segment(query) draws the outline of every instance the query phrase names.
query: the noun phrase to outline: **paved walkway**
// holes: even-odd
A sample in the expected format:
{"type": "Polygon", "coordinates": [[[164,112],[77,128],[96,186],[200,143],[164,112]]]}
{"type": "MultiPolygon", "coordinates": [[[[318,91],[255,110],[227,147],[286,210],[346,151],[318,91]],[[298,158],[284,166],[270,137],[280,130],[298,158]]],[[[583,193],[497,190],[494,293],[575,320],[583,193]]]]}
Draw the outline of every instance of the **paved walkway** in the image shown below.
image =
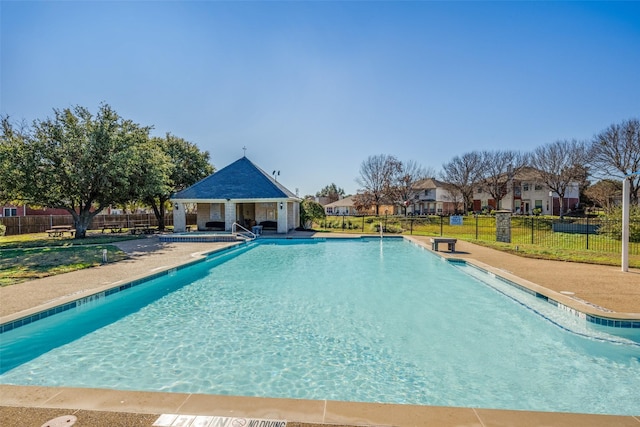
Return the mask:
{"type": "MultiPolygon", "coordinates": [[[[531,426],[545,425],[564,426],[640,426],[640,417],[630,417],[495,410],[474,408],[449,408],[403,405],[359,404],[346,402],[310,401],[153,393],[47,387],[0,386],[0,424],[4,426],[39,426],[60,415],[75,414],[78,418],[77,426],[150,426],[160,413],[181,413],[297,420],[288,424],[293,427],[314,424],[422,426],[435,425],[504,426],[508,425],[531,426]]],[[[64,300],[78,298],[117,284],[192,261],[207,252],[225,247],[230,243],[162,243],[155,237],[116,244],[130,255],[130,260],[0,288],[0,324],[47,307],[58,305],[64,300]]],[[[640,269],[624,273],[615,267],[527,259],[464,242],[458,241],[456,254],[440,253],[446,257],[463,258],[508,275],[514,275],[554,292],[570,292],[574,295],[560,294],[578,304],[590,303],[596,309],[601,307],[621,316],[640,319],[640,269]]],[[[413,237],[418,242],[430,246],[428,237],[413,237]]],[[[307,237],[298,233],[295,237],[307,237]]]]}
{"type": "MultiPolygon", "coordinates": [[[[570,292],[574,294],[568,298],[586,301],[594,305],[619,313],[628,313],[630,317],[640,319],[640,269],[631,269],[627,272],[622,272],[620,267],[557,261],[541,260],[517,256],[463,241],[458,241],[456,245],[457,253],[451,254],[441,252],[444,256],[478,261],[556,292],[570,292]]],[[[430,237],[413,237],[430,247],[430,237]]]]}

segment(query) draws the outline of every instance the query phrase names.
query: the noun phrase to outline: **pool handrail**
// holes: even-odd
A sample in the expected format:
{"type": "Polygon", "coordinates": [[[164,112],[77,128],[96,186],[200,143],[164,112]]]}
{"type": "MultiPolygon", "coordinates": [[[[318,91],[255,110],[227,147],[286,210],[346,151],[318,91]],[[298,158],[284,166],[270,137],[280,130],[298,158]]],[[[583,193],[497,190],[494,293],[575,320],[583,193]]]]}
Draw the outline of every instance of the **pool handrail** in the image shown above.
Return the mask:
{"type": "Polygon", "coordinates": [[[236,222],[234,222],[232,226],[232,234],[246,238],[250,240],[253,240],[257,238],[257,235],[243,226],[236,222]],[[239,227],[242,231],[236,231],[239,227]]]}

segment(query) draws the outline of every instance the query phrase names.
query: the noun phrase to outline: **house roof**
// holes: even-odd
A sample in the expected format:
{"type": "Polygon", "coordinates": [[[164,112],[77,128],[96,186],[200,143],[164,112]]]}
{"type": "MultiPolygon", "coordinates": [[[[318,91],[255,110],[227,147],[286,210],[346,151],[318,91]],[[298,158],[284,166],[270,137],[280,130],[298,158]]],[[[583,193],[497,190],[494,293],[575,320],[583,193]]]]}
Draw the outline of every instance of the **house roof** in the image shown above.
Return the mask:
{"type": "Polygon", "coordinates": [[[253,163],[247,157],[243,157],[203,179],[195,184],[175,194],[172,199],[196,200],[201,199],[213,200],[234,199],[278,199],[289,198],[298,199],[295,195],[253,163]]]}
{"type": "Polygon", "coordinates": [[[445,183],[437,180],[434,178],[427,178],[416,182],[412,187],[415,190],[423,190],[441,188],[445,186],[445,183]]]}
{"type": "Polygon", "coordinates": [[[349,196],[344,198],[343,198],[331,203],[325,205],[324,207],[353,207],[354,205],[354,200],[353,196],[349,196]]]}

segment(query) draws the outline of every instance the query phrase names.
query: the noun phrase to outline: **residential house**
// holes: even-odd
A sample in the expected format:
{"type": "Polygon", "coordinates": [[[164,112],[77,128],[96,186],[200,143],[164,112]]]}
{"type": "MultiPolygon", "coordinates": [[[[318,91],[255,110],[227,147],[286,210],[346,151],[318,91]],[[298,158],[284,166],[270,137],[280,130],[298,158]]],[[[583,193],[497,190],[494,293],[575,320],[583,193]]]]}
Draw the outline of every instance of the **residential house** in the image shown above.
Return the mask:
{"type": "MultiPolygon", "coordinates": [[[[347,215],[376,215],[376,209],[374,205],[367,209],[361,209],[359,210],[355,208],[355,196],[348,196],[332,203],[324,205],[325,215],[336,215],[340,216],[347,215]]],[[[398,214],[398,206],[388,203],[384,203],[379,206],[378,211],[379,215],[394,215],[398,214]]]]}
{"type": "MultiPolygon", "coordinates": [[[[485,186],[479,185],[474,189],[473,211],[481,211],[488,208],[494,210],[500,209],[509,210],[517,214],[533,214],[536,209],[542,214],[549,215],[560,215],[560,202],[558,194],[550,190],[548,186],[541,181],[539,172],[535,168],[527,167],[517,173],[509,183],[505,182],[505,194],[499,203],[490,195],[485,186]]],[[[579,202],[579,182],[570,184],[564,196],[563,205],[565,212],[576,208],[579,202]]]]}
{"type": "Polygon", "coordinates": [[[407,213],[418,215],[449,215],[457,212],[462,209],[461,204],[447,189],[445,183],[432,178],[428,178],[416,182],[413,186],[412,198],[407,202],[407,213]]]}
{"type": "Polygon", "coordinates": [[[36,215],[69,215],[68,211],[64,209],[47,208],[45,207],[39,208],[32,207],[26,204],[24,205],[5,205],[1,208],[0,213],[0,217],[22,217],[36,215]]]}
{"type": "Polygon", "coordinates": [[[323,206],[325,211],[325,215],[357,215],[358,213],[354,205],[354,196],[349,196],[330,203],[323,206]]]}

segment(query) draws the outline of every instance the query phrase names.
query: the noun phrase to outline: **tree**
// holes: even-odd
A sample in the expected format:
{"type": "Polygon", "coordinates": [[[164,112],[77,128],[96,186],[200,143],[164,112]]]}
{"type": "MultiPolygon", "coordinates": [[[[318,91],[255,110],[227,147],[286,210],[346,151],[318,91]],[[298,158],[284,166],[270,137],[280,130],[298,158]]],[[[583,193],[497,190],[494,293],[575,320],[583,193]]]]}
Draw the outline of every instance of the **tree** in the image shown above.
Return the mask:
{"type": "MultiPolygon", "coordinates": [[[[627,175],[640,171],[640,119],[634,118],[611,126],[595,136],[590,145],[590,162],[594,176],[601,178],[614,178],[621,181],[627,175]]],[[[640,175],[636,175],[629,178],[631,203],[636,205],[640,203],[640,175]]]]}
{"type": "Polygon", "coordinates": [[[453,158],[449,163],[443,164],[443,169],[441,175],[441,179],[447,183],[446,188],[452,195],[454,199],[461,198],[464,204],[464,211],[468,212],[473,205],[473,195],[474,187],[480,180],[483,175],[483,166],[481,153],[474,151],[453,158]]]}
{"type": "Polygon", "coordinates": [[[482,152],[482,169],[483,176],[482,178],[483,186],[495,201],[495,207],[499,209],[501,201],[509,190],[509,184],[513,182],[513,178],[526,166],[528,161],[527,156],[516,151],[506,150],[500,150],[496,151],[486,151],[482,152]]]}
{"type": "Polygon", "coordinates": [[[379,207],[382,201],[391,197],[395,178],[401,169],[401,162],[397,160],[394,156],[381,154],[382,155],[369,156],[366,160],[361,163],[360,172],[360,176],[356,181],[362,186],[364,191],[373,201],[373,206],[375,206],[376,214],[379,214],[379,207]]]}
{"type": "Polygon", "coordinates": [[[308,229],[312,228],[313,221],[320,219],[325,218],[325,212],[323,206],[313,200],[309,199],[306,199],[301,202],[300,207],[300,217],[303,228],[308,229]]]}
{"type": "Polygon", "coordinates": [[[604,209],[607,213],[611,211],[615,205],[616,200],[620,200],[622,197],[622,182],[620,181],[608,179],[604,179],[586,188],[584,194],[594,204],[604,209]]]}
{"type": "Polygon", "coordinates": [[[15,128],[8,116],[2,116],[0,122],[1,122],[0,149],[0,203],[14,202],[19,203],[22,198],[19,193],[19,183],[27,179],[23,172],[23,165],[27,161],[23,148],[25,140],[29,138],[29,131],[27,126],[23,123],[15,128]]]}
{"type": "Polygon", "coordinates": [[[323,189],[316,193],[316,197],[324,197],[328,199],[328,203],[332,203],[344,197],[345,193],[344,189],[337,187],[335,183],[331,183],[331,184],[323,188],[323,189]]]}
{"type": "Polygon", "coordinates": [[[564,215],[564,200],[566,193],[571,186],[578,185],[586,181],[587,170],[584,165],[587,159],[585,143],[574,140],[569,141],[565,140],[556,142],[536,148],[531,157],[531,165],[538,170],[541,181],[546,184],[549,189],[557,194],[559,198],[560,214],[561,219],[564,215]]]}
{"type": "Polygon", "coordinates": [[[371,193],[366,191],[356,194],[353,198],[354,206],[355,210],[360,213],[363,213],[375,206],[375,199],[371,193]]]}
{"type": "MultiPolygon", "coordinates": [[[[102,104],[94,117],[86,108],[78,106],[61,110],[54,109],[54,117],[35,121],[29,132],[15,132],[8,118],[4,119],[1,139],[3,144],[0,175],[0,187],[12,185],[11,195],[20,198],[23,202],[48,207],[65,209],[72,215],[77,238],[83,238],[93,218],[107,206],[126,202],[135,191],[132,187],[136,185],[143,154],[153,150],[148,144],[149,129],[122,118],[107,104],[102,104]],[[7,173],[4,163],[8,160],[15,170],[14,174],[7,173]]],[[[146,165],[145,174],[164,174],[162,168],[155,168],[161,164],[154,162],[146,165]]]]}
{"type": "Polygon", "coordinates": [[[140,194],[139,198],[153,208],[158,224],[158,230],[165,230],[165,217],[170,198],[173,194],[195,183],[214,172],[214,168],[209,163],[209,153],[200,151],[196,145],[183,139],[167,133],[164,138],[152,138],[150,142],[155,149],[146,155],[152,156],[156,153],[164,154],[165,158],[166,173],[153,177],[146,173],[142,177],[141,185],[138,190],[140,194]],[[159,178],[164,178],[163,182],[154,182],[159,178]],[[152,181],[147,180],[151,177],[152,181]]]}
{"type": "Polygon", "coordinates": [[[395,175],[391,191],[392,195],[391,196],[392,200],[399,202],[404,208],[405,216],[407,211],[407,204],[411,199],[414,191],[414,187],[417,182],[426,178],[429,174],[433,175],[433,171],[425,169],[413,160],[410,160],[405,162],[400,162],[399,166],[395,175]]]}

